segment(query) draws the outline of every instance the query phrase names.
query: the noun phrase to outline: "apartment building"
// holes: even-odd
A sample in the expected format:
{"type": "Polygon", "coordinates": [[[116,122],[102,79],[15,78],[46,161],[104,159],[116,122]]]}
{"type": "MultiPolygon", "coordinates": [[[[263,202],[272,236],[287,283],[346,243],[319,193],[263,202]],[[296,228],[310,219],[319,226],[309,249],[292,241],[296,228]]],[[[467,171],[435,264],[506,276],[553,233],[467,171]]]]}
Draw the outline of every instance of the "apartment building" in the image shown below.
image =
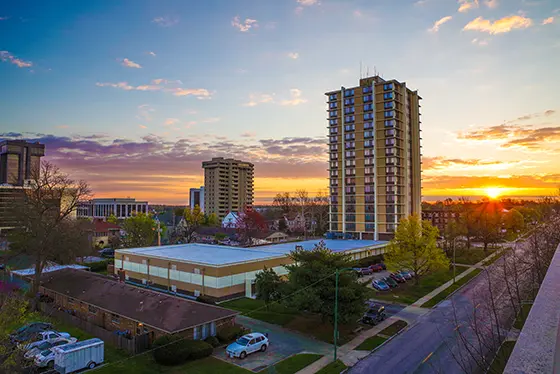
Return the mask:
{"type": "Polygon", "coordinates": [[[204,186],[199,187],[201,188],[191,188],[189,192],[189,206],[191,210],[197,205],[199,206],[202,212],[204,212],[205,207],[204,200],[204,186]]]}
{"type": "Polygon", "coordinates": [[[386,80],[378,76],[359,79],[359,86],[326,92],[329,136],[329,160],[330,195],[331,199],[329,219],[330,231],[337,236],[365,239],[384,240],[391,239],[400,219],[412,214],[421,214],[421,192],[420,97],[417,92],[407,88],[406,83],[393,80],[386,80]]]}
{"type": "Polygon", "coordinates": [[[37,142],[32,143],[22,140],[5,140],[0,143],[0,184],[9,184],[15,186],[24,186],[29,180],[33,179],[33,173],[39,171],[40,165],[40,159],[45,155],[45,145],[37,142]]]}
{"type": "Polygon", "coordinates": [[[148,201],[137,201],[133,198],[96,198],[91,200],[80,202],[80,203],[77,209],[77,216],[80,217],[94,219],[105,219],[112,215],[116,216],[119,219],[124,219],[131,216],[133,212],[142,213],[149,213],[148,201]]]}
{"type": "Polygon", "coordinates": [[[236,212],[242,210],[245,206],[252,207],[253,203],[253,192],[254,164],[229,158],[227,159],[220,157],[201,163],[204,170],[204,197],[205,213],[210,214],[215,213],[221,221],[229,212],[236,212]]]}

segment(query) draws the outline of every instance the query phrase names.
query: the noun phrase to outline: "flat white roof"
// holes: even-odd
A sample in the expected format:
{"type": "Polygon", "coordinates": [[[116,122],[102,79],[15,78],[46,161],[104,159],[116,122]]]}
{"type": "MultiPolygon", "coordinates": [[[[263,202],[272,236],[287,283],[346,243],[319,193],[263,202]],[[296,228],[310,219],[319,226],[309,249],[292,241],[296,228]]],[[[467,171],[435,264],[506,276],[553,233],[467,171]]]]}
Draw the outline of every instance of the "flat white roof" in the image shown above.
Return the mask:
{"type": "MultiPolygon", "coordinates": [[[[297,242],[283,243],[247,248],[217,245],[213,245],[196,243],[138,248],[124,249],[116,250],[116,253],[124,255],[129,254],[173,260],[192,263],[206,264],[214,266],[224,266],[238,263],[251,262],[286,256],[298,246],[302,246],[306,250],[311,250],[320,240],[320,239],[297,242]]],[[[327,247],[335,252],[350,251],[362,248],[381,246],[388,243],[384,241],[364,240],[336,240],[328,239],[324,241],[327,247]]],[[[120,259],[116,256],[116,260],[120,259]]]]}

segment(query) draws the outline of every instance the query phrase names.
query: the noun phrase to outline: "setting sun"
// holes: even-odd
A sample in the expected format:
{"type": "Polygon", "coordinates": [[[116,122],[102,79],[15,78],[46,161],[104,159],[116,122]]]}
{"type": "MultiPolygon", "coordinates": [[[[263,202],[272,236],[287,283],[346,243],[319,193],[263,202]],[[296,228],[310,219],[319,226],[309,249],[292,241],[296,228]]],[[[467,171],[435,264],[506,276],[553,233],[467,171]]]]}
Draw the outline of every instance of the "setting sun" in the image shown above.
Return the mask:
{"type": "Polygon", "coordinates": [[[497,187],[488,187],[490,188],[485,188],[485,193],[489,198],[494,199],[495,199],[500,196],[503,192],[501,188],[497,187]]]}

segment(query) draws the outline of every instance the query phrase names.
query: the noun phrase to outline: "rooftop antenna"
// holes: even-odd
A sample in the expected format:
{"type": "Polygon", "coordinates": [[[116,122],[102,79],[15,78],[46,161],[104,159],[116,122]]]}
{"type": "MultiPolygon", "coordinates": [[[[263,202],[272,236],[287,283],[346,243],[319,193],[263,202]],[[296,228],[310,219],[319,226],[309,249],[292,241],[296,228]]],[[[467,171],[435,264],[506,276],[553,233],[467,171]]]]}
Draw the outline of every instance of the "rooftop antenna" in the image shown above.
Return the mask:
{"type": "Polygon", "coordinates": [[[360,59],[360,79],[362,79],[363,78],[362,73],[362,62],[360,59]]]}
{"type": "Polygon", "coordinates": [[[366,67],[366,77],[369,77],[369,67],[366,67]]]}

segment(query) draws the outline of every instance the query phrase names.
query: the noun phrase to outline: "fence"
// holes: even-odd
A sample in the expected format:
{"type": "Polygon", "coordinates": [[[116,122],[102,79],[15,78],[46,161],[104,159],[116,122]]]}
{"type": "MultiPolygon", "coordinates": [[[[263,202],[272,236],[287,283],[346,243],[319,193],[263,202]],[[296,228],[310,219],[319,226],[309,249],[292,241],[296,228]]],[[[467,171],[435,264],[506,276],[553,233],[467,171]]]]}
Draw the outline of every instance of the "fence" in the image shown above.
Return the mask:
{"type": "Polygon", "coordinates": [[[45,303],[41,303],[40,308],[42,312],[55,318],[65,323],[73,325],[82,330],[116,347],[124,350],[134,355],[148,350],[151,346],[149,336],[148,334],[139,335],[128,338],[124,336],[116,334],[116,331],[110,331],[58,309],[57,308],[45,303]]]}

